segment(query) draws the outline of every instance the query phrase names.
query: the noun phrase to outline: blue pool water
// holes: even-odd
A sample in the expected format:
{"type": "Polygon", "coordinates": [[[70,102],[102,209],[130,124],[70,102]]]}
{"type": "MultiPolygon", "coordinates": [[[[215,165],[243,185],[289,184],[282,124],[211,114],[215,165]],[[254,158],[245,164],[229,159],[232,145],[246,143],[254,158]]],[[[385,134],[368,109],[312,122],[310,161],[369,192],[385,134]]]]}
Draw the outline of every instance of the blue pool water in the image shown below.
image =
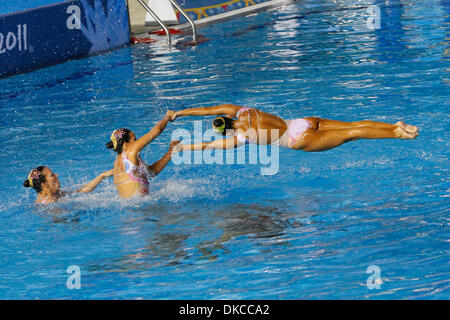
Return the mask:
{"type": "MultiPolygon", "coordinates": [[[[177,46],[167,49],[163,36],[155,44],[142,44],[0,80],[0,165],[0,178],[4,186],[0,191],[0,299],[418,299],[448,299],[450,294],[449,267],[449,130],[450,6],[448,1],[381,2],[381,29],[368,29],[366,7],[373,2],[309,1],[199,29],[207,41],[195,47],[181,45],[190,37],[176,37],[177,46]],[[32,204],[37,193],[21,186],[30,169],[42,164],[59,174],[63,189],[71,190],[113,166],[114,156],[105,146],[113,129],[126,126],[141,136],[156,124],[169,109],[216,105],[225,102],[257,107],[288,119],[312,115],[347,121],[366,119],[390,122],[401,120],[419,126],[421,134],[416,140],[360,140],[320,154],[281,149],[279,173],[271,176],[260,175],[261,165],[237,164],[169,165],[153,182],[151,195],[143,200],[120,200],[110,179],[89,194],[75,196],[43,209],[32,204]],[[81,268],[81,289],[68,290],[66,269],[73,264],[81,268]],[[375,265],[380,270],[380,289],[367,288],[368,267],[375,265]]],[[[193,129],[193,118],[181,118],[168,125],[166,131],[141,153],[149,164],[164,154],[175,128],[193,129]]],[[[203,127],[209,129],[211,118],[203,118],[203,127]]]]}
{"type": "Polygon", "coordinates": [[[61,2],[63,2],[66,0],[19,0],[9,1],[5,0],[0,3],[0,15],[13,13],[15,12],[36,8],[42,6],[49,5],[61,2]]]}

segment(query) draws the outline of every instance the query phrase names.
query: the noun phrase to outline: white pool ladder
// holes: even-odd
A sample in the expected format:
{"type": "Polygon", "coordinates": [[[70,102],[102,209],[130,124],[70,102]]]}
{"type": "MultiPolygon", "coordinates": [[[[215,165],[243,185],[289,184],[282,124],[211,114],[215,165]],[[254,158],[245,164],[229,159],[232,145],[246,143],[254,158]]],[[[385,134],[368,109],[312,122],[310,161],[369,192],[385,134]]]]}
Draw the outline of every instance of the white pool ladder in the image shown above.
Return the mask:
{"type": "Polygon", "coordinates": [[[192,29],[192,31],[193,41],[196,42],[196,27],[194,22],[189,16],[175,0],[169,0],[185,18],[186,18],[190,25],[192,29]]]}
{"type": "MultiPolygon", "coordinates": [[[[171,37],[170,32],[166,25],[164,23],[148,5],[142,0],[137,0],[142,6],[158,23],[163,29],[166,35],[167,41],[169,46],[171,46],[171,37]]],[[[188,21],[191,26],[192,29],[193,41],[196,42],[196,29],[195,24],[193,21],[186,13],[178,3],[174,0],[169,0],[176,8],[188,21]]]]}

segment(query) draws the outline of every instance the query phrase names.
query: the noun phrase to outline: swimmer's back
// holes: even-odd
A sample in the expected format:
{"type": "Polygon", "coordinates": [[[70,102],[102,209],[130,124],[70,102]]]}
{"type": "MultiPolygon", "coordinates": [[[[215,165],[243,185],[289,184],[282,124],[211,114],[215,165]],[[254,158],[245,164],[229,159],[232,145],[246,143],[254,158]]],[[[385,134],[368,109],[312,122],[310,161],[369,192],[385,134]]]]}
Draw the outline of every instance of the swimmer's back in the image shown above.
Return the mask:
{"type": "Polygon", "coordinates": [[[250,121],[252,129],[258,132],[258,142],[262,144],[269,144],[273,142],[271,138],[272,134],[273,134],[276,141],[279,137],[283,135],[287,128],[285,121],[281,118],[272,114],[264,112],[258,109],[252,108],[246,108],[238,113],[238,125],[236,129],[240,129],[246,132],[249,128],[249,121],[250,121]],[[278,130],[278,134],[274,130],[278,130]]]}

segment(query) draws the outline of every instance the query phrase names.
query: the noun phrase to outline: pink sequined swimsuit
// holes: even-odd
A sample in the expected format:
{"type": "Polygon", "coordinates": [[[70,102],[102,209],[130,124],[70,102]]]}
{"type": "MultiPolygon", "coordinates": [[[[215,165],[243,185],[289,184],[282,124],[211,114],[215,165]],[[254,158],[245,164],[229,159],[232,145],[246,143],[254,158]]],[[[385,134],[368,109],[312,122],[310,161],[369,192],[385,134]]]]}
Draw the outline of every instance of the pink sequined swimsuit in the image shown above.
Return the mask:
{"type": "MultiPolygon", "coordinates": [[[[143,161],[140,155],[137,156],[138,161],[138,165],[136,165],[127,158],[126,152],[122,152],[121,156],[121,160],[124,168],[124,172],[120,173],[126,173],[129,179],[138,183],[140,188],[140,194],[149,194],[149,180],[155,176],[155,175],[143,161]]],[[[127,182],[126,180],[120,184],[127,182]]]]}

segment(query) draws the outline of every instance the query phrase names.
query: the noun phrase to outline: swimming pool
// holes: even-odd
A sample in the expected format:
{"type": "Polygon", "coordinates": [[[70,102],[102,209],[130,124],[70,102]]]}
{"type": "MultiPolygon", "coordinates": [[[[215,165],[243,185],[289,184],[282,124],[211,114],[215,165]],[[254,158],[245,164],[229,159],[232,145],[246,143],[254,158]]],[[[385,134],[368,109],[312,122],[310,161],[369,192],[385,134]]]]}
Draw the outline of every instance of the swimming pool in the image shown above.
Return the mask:
{"type": "MultiPolygon", "coordinates": [[[[198,29],[207,41],[195,47],[181,45],[186,37],[178,36],[176,46],[168,50],[163,36],[157,43],[138,45],[0,80],[1,121],[1,179],[5,187],[0,192],[0,299],[430,299],[449,299],[449,93],[449,72],[450,7],[448,1],[381,2],[381,29],[367,29],[367,2],[307,1],[246,17],[198,29]],[[366,119],[390,122],[402,120],[420,127],[421,135],[415,140],[359,140],[320,154],[282,149],[278,174],[263,177],[259,165],[170,165],[155,179],[150,196],[143,200],[118,200],[111,180],[89,194],[76,196],[47,208],[34,207],[35,192],[21,186],[30,169],[44,163],[59,174],[63,189],[72,189],[112,166],[114,155],[104,147],[113,128],[128,127],[141,136],[161,119],[167,110],[214,105],[226,102],[257,107],[289,119],[311,115],[347,121],[366,119]],[[66,269],[73,264],[81,268],[81,289],[68,290],[66,269]],[[380,268],[379,289],[368,289],[369,266],[380,268]]],[[[193,118],[181,118],[170,124],[164,133],[141,153],[146,162],[156,161],[166,150],[174,129],[193,127],[193,118]]],[[[209,129],[211,118],[204,119],[203,127],[209,129]]]]}
{"type": "Polygon", "coordinates": [[[8,3],[4,2],[0,4],[0,15],[13,13],[16,12],[32,9],[38,7],[57,3],[65,1],[66,0],[16,0],[16,1],[8,3]]]}

